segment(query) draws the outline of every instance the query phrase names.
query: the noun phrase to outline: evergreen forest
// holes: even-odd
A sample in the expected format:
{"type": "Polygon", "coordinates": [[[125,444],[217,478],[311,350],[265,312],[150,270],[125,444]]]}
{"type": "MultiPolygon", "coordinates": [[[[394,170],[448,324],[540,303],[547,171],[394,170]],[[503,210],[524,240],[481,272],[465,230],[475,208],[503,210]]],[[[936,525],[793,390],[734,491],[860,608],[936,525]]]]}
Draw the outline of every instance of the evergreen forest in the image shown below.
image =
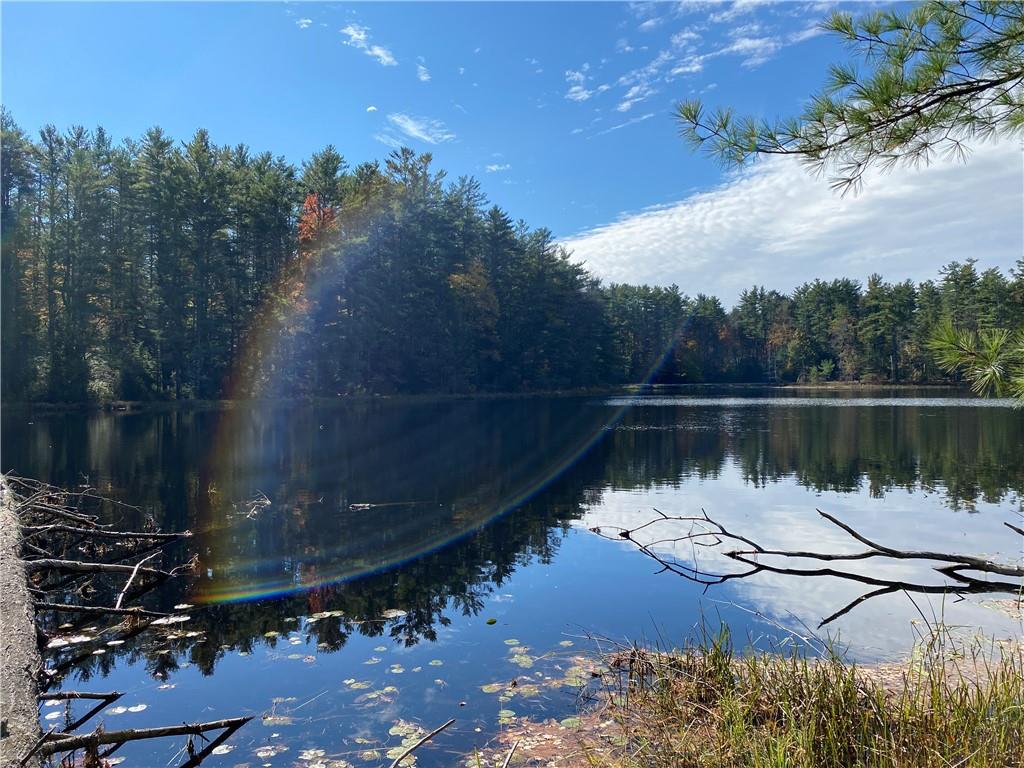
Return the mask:
{"type": "Polygon", "coordinates": [[[1024,258],[1009,273],[979,267],[986,254],[967,254],[937,271],[937,281],[889,282],[885,278],[810,280],[787,294],[753,285],[729,309],[699,286],[602,284],[545,228],[534,228],[489,202],[477,179],[450,179],[433,165],[431,156],[403,147],[382,160],[352,166],[330,145],[297,167],[273,153],[215,144],[204,129],[182,144],[157,128],[118,143],[102,129],[44,127],[33,139],[5,111],[2,116],[2,395],[5,402],[215,399],[226,397],[333,397],[350,394],[527,392],[595,388],[650,381],[669,383],[854,381],[884,383],[948,382],[927,345],[942,324],[973,330],[1024,326],[1024,258]]]}

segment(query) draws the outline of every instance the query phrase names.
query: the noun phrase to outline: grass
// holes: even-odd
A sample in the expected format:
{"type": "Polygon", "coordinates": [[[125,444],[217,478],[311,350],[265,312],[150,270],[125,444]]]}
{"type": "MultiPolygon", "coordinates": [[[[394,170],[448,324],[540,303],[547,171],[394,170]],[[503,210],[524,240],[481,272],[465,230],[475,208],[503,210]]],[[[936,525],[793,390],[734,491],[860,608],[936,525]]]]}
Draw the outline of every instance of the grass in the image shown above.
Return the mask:
{"type": "Polygon", "coordinates": [[[619,672],[602,719],[613,718],[618,732],[598,746],[584,733],[580,734],[589,765],[619,768],[847,768],[852,766],[904,768],[981,767],[1017,768],[1024,765],[1024,651],[1017,647],[954,644],[946,634],[934,633],[920,644],[909,664],[863,669],[828,651],[823,658],[810,658],[798,651],[737,655],[726,632],[671,654],[634,649],[616,654],[611,665],[619,672]]]}

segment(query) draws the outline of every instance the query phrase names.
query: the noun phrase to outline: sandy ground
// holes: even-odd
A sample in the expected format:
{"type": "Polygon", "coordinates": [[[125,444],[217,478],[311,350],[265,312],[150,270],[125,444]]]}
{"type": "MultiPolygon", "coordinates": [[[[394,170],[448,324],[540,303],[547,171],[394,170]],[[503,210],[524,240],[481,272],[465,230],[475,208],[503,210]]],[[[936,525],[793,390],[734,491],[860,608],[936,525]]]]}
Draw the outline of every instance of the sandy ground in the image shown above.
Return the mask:
{"type": "MultiPolygon", "coordinates": [[[[34,675],[40,666],[40,658],[35,640],[34,615],[23,565],[19,556],[20,544],[20,527],[12,508],[12,495],[4,480],[0,476],[0,639],[2,643],[2,655],[0,659],[0,712],[2,716],[2,731],[0,735],[0,768],[11,768],[18,766],[20,758],[34,745],[40,736],[36,681],[34,675]]],[[[28,761],[27,766],[38,766],[40,761],[28,761]]]]}

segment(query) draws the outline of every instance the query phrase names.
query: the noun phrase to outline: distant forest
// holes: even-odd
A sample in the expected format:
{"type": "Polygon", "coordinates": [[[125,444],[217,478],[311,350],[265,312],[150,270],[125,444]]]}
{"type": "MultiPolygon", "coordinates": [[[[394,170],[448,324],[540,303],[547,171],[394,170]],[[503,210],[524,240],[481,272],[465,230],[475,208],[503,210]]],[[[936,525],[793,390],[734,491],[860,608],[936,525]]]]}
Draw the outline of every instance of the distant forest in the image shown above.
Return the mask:
{"type": "Polygon", "coordinates": [[[511,392],[599,387],[652,380],[663,382],[944,381],[926,346],[937,326],[948,319],[965,328],[1016,328],[1024,324],[1024,258],[1006,276],[996,269],[978,270],[972,257],[945,266],[938,281],[889,283],[876,274],[863,286],[853,279],[807,282],[787,294],[752,286],[729,311],[716,298],[675,286],[601,285],[544,229],[533,229],[488,203],[476,179],[451,180],[431,166],[431,156],[403,148],[378,161],[350,167],[332,146],[316,153],[299,168],[268,152],[214,145],[204,130],[181,146],[157,128],[116,145],[104,130],[43,128],[32,141],[4,110],[2,127],[2,400],[71,402],[268,396],[283,397],[375,393],[511,392]]]}

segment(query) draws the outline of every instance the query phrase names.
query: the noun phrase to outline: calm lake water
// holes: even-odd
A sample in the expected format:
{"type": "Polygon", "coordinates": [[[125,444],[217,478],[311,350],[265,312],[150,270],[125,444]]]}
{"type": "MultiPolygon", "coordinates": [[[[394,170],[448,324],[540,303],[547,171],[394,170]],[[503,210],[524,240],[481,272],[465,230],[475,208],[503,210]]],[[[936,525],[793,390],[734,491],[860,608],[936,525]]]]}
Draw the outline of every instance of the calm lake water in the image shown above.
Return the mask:
{"type": "MultiPolygon", "coordinates": [[[[793,390],[661,391],[633,397],[418,401],[357,400],[336,405],[44,415],[8,410],[3,415],[2,468],[65,486],[86,483],[140,508],[123,522],[138,525],[150,516],[165,530],[192,529],[188,550],[199,554],[199,573],[147,598],[159,611],[190,603],[189,621],[106,650],[67,678],[67,687],[128,692],[119,704],[136,709],[103,714],[108,730],[250,714],[263,715],[234,736],[231,753],[211,758],[208,765],[310,765],[311,748],[358,766],[387,764],[386,752],[400,744],[404,722],[431,728],[454,716],[456,725],[418,753],[420,766],[453,765],[453,754],[486,744],[511,716],[561,719],[574,714],[579,686],[587,677],[579,658],[612,641],[637,640],[679,646],[701,624],[729,623],[737,643],[766,646],[810,629],[863,590],[838,580],[763,576],[704,589],[658,568],[628,543],[601,538],[589,528],[637,527],[660,511],[675,515],[708,514],[765,546],[857,550],[846,535],[817,516],[816,508],[832,513],[870,537],[897,546],[1021,556],[1022,541],[1001,523],[1020,522],[1024,492],[1024,413],[1003,402],[903,392],[795,395],[793,390]]],[[[979,599],[959,601],[892,596],[867,602],[827,628],[856,660],[898,657],[913,644],[917,613],[996,634],[1020,633],[1020,626],[979,599]]],[[[125,746],[126,765],[165,766],[180,746],[155,742],[125,746]]],[[[875,571],[934,581],[926,567],[874,565],[875,571]]],[[[693,563],[694,549],[665,542],[658,552],[693,563]]],[[[712,551],[698,555],[702,567],[724,567],[712,551]]]]}

